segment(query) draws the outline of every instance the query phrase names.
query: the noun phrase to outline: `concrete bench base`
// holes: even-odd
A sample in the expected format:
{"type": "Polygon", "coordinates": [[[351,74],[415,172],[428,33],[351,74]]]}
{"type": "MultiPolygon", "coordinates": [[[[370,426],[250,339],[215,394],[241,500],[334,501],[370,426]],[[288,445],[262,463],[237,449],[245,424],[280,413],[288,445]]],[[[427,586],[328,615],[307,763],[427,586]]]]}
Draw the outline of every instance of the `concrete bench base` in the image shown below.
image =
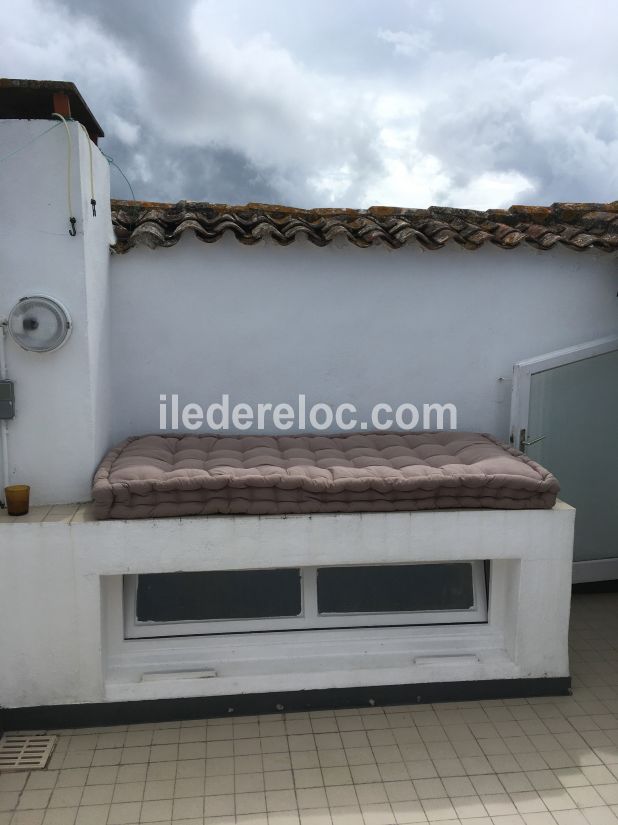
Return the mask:
{"type": "Polygon", "coordinates": [[[37,508],[25,519],[0,518],[0,625],[3,629],[0,706],[25,709],[53,705],[131,703],[134,707],[164,700],[209,700],[212,712],[201,702],[204,713],[217,712],[234,697],[236,706],[277,708],[276,694],[296,707],[305,707],[311,696],[314,707],[360,700],[391,701],[429,701],[515,695],[518,681],[522,692],[566,692],[569,677],[567,642],[570,597],[574,509],[560,501],[552,510],[520,511],[485,510],[272,517],[219,517],[99,522],[92,519],[88,507],[37,508]],[[226,636],[124,640],[122,612],[122,575],[142,573],[355,564],[456,561],[483,560],[491,562],[487,624],[366,628],[254,634],[235,638],[233,645],[226,636]],[[217,672],[212,678],[181,678],[173,673],[203,668],[217,672]],[[142,673],[154,670],[174,671],[168,678],[142,682],[142,673]]]}

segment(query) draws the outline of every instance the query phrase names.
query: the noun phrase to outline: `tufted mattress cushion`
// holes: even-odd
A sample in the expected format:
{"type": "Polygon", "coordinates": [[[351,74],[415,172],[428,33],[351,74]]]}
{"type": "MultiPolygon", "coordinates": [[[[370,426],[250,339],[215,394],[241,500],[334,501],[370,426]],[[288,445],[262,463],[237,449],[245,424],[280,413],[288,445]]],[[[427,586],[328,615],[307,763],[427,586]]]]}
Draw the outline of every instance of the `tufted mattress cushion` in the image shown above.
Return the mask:
{"type": "Polygon", "coordinates": [[[107,454],[94,476],[93,495],[97,517],[123,519],[221,514],[296,514],[346,512],[381,512],[457,508],[520,509],[553,507],[560,486],[548,471],[515,450],[505,447],[489,435],[460,432],[418,432],[414,433],[370,433],[343,435],[256,436],[156,435],[129,438],[107,454]]]}

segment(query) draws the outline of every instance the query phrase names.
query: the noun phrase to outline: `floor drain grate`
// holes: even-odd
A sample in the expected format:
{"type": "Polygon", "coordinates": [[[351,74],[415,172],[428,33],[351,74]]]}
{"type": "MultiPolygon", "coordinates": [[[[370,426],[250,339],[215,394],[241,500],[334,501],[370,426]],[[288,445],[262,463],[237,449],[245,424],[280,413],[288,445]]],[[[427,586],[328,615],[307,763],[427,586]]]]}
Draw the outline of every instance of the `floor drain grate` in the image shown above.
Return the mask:
{"type": "Polygon", "coordinates": [[[0,740],[0,771],[7,770],[32,770],[41,769],[45,767],[50,757],[57,740],[57,736],[37,734],[32,735],[6,734],[0,740]]]}

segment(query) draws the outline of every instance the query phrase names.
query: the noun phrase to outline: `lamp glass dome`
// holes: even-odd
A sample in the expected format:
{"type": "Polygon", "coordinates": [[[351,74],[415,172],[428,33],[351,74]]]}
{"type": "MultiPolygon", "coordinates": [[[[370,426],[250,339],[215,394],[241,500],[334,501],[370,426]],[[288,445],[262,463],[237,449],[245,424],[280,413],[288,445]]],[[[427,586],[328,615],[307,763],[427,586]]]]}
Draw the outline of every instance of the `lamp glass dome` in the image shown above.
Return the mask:
{"type": "Polygon", "coordinates": [[[8,330],[13,340],[25,350],[35,352],[50,352],[59,348],[65,343],[71,333],[71,322],[69,314],[63,305],[54,299],[40,295],[21,298],[10,312],[8,322],[8,330]]]}

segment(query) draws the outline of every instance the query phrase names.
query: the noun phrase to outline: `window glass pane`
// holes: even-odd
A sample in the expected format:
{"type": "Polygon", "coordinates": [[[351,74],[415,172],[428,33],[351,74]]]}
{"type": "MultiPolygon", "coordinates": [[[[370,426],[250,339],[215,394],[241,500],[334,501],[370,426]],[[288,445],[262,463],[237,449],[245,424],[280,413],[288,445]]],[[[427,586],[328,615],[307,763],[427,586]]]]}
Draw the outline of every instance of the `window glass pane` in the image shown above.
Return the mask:
{"type": "Polygon", "coordinates": [[[546,370],[531,375],[528,430],[528,440],[544,437],[526,450],[529,456],[551,470],[560,481],[560,497],[576,508],[574,551],[574,562],[618,557],[618,514],[615,473],[618,462],[618,380],[618,350],[546,370]]]}
{"type": "Polygon", "coordinates": [[[404,612],[467,609],[474,606],[472,565],[468,563],[428,564],[319,568],[317,581],[319,613],[359,613],[404,612]]]}
{"type": "Polygon", "coordinates": [[[274,570],[198,572],[161,574],[147,574],[138,576],[136,607],[136,618],[138,622],[158,622],[245,619],[271,617],[287,617],[300,615],[302,608],[300,571],[296,569],[278,569],[274,570]]]}

